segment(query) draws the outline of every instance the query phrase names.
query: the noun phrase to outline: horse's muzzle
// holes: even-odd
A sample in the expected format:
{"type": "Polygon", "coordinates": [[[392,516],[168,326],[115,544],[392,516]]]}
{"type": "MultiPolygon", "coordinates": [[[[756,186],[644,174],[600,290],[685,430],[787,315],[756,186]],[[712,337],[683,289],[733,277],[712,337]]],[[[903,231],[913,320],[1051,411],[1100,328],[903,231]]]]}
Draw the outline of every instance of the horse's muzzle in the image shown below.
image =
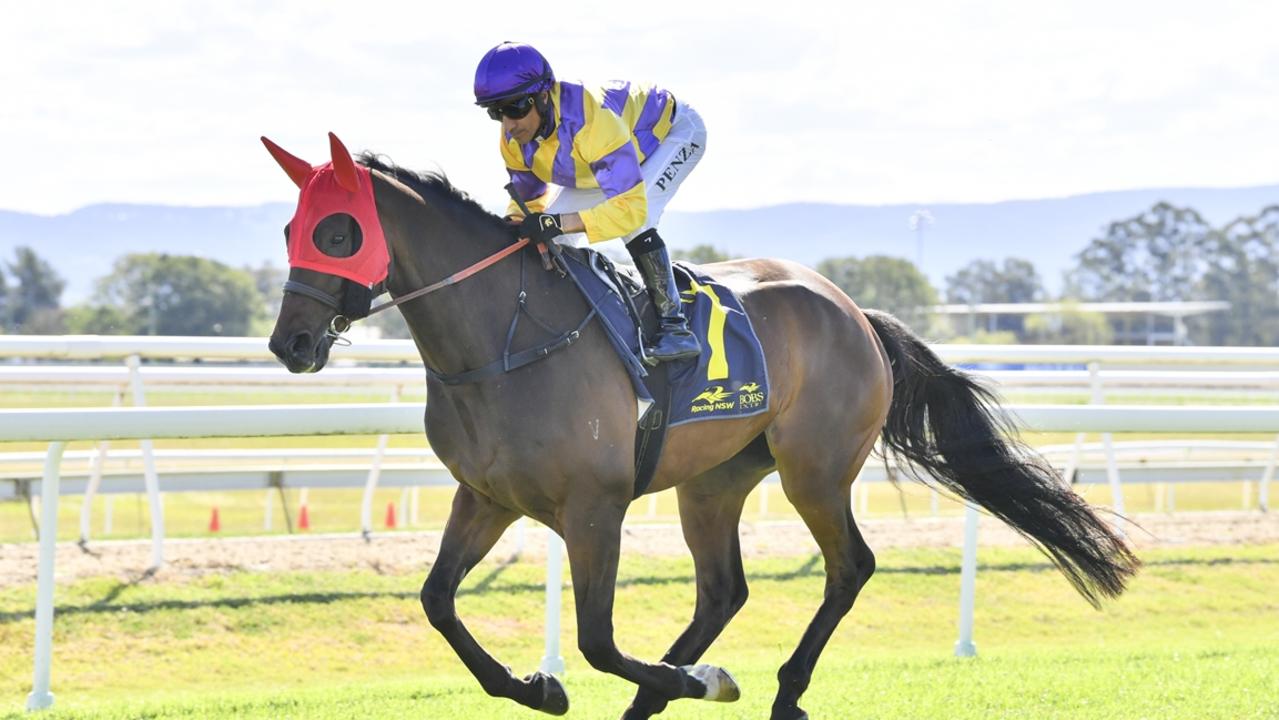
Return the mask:
{"type": "Polygon", "coordinates": [[[280,335],[272,335],[268,346],[271,351],[291,373],[309,373],[318,372],[326,364],[331,341],[325,336],[316,336],[306,331],[299,331],[290,336],[287,340],[282,340],[280,335]]]}

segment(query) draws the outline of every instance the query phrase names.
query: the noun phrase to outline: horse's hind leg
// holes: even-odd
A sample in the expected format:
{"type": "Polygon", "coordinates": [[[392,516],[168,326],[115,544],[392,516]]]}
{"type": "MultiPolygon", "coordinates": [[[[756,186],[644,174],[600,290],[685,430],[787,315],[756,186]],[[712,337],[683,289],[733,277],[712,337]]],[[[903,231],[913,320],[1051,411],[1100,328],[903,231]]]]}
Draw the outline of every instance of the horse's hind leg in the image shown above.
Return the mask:
{"type": "Polygon", "coordinates": [[[455,596],[462,579],[489,551],[519,514],[494,504],[463,485],[458,488],[443,535],[438,556],[422,588],[421,601],[429,621],[445,638],[488,694],[512,699],[528,707],[557,715],[567,713],[568,699],[560,683],[554,677],[538,672],[522,680],[514,677],[506,666],[499,663],[485,651],[463,625],[455,610],[455,596]]]}
{"type": "Polygon", "coordinates": [[[667,700],[685,697],[726,700],[737,688],[717,667],[696,675],[667,663],[649,664],[625,654],[615,644],[613,616],[622,520],[630,497],[626,495],[614,502],[598,496],[587,498],[565,509],[563,531],[571,572],[576,603],[579,648],[588,662],[598,670],[619,676],[636,684],[667,700]]]}
{"type": "Polygon", "coordinates": [[[824,599],[795,651],[778,672],[779,688],[772,710],[771,720],[799,720],[808,717],[797,702],[807,688],[819,656],[839,622],[850,611],[859,592],[875,570],[875,557],[856,527],[850,505],[850,486],[870,451],[878,432],[877,426],[874,432],[867,431],[860,437],[850,437],[855,456],[840,458],[843,453],[831,448],[806,448],[800,452],[778,453],[779,471],[785,493],[815,537],[825,561],[826,579],[824,599]]]}
{"type": "MultiPolygon", "coordinates": [[[[742,564],[738,527],[745,498],[767,471],[758,459],[743,455],[677,487],[682,530],[695,562],[697,594],[695,611],[691,622],[662,658],[663,662],[678,666],[688,665],[697,661],[721,633],[731,619],[746,602],[748,592],[742,564]]],[[[668,701],[642,686],[622,720],[641,720],[663,711],[668,701]]]]}

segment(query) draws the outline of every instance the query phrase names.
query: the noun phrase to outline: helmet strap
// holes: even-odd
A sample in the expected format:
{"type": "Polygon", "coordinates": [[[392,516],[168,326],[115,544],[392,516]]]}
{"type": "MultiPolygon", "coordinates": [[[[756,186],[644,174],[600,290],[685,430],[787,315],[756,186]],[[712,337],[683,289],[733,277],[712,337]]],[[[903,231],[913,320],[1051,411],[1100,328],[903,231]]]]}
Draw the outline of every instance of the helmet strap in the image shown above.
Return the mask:
{"type": "Polygon", "coordinates": [[[537,132],[536,136],[543,139],[548,138],[555,128],[553,105],[550,100],[550,90],[538,91],[534,96],[535,105],[541,119],[541,123],[537,132]]]}

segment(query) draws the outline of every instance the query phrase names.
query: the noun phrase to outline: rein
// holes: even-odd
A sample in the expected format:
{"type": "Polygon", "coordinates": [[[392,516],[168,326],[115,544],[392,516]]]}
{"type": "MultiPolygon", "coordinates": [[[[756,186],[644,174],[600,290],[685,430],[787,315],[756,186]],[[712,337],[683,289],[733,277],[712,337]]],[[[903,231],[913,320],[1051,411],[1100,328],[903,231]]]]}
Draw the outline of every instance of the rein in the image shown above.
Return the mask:
{"type": "MultiPolygon", "coordinates": [[[[482,367],[453,374],[444,374],[426,366],[427,375],[447,385],[469,384],[528,365],[576,342],[587,325],[599,312],[592,302],[591,309],[575,328],[558,334],[528,311],[524,286],[524,265],[521,261],[520,280],[517,307],[506,334],[506,346],[500,358],[482,367]],[[555,336],[549,341],[523,351],[512,352],[511,346],[521,315],[527,315],[534,323],[555,336]]],[[[486,269],[530,244],[529,240],[522,238],[477,262],[436,282],[371,308],[366,317],[421,297],[464,280],[486,269]]],[[[312,298],[338,311],[330,323],[327,334],[335,343],[350,344],[342,335],[351,325],[351,320],[342,313],[342,303],[338,297],[301,282],[290,280],[285,283],[284,290],[312,298]]],[[[568,274],[566,268],[557,268],[550,260],[552,255],[561,263],[557,247],[549,252],[544,246],[538,245],[544,264],[551,265],[550,270],[560,269],[562,275],[568,274]]]]}
{"type": "Polygon", "coordinates": [[[515,243],[441,280],[371,308],[368,314],[370,316],[443,288],[457,283],[487,268],[524,247],[530,242],[526,239],[520,238],[515,243]]]}
{"type": "MultiPolygon", "coordinates": [[[[521,238],[511,245],[439,281],[386,302],[370,308],[365,318],[457,283],[480,272],[528,245],[530,241],[521,238]]],[[[338,313],[330,322],[327,335],[335,341],[350,343],[340,336],[351,327],[351,319],[344,314],[342,302],[339,297],[302,282],[289,279],[283,285],[283,292],[303,295],[315,300],[333,309],[338,313]]],[[[374,289],[373,294],[380,294],[381,289],[374,289]]]]}

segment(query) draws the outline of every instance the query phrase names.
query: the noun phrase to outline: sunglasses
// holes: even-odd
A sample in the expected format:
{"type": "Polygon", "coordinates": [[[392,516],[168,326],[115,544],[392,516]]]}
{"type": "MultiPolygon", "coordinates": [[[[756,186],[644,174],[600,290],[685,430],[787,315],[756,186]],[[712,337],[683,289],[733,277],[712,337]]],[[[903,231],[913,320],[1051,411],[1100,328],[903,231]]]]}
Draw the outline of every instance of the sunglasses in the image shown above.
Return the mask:
{"type": "Polygon", "coordinates": [[[529,95],[503,105],[491,106],[486,108],[489,117],[494,120],[500,120],[504,117],[518,120],[523,118],[528,115],[533,108],[535,99],[533,95],[529,95]]]}

